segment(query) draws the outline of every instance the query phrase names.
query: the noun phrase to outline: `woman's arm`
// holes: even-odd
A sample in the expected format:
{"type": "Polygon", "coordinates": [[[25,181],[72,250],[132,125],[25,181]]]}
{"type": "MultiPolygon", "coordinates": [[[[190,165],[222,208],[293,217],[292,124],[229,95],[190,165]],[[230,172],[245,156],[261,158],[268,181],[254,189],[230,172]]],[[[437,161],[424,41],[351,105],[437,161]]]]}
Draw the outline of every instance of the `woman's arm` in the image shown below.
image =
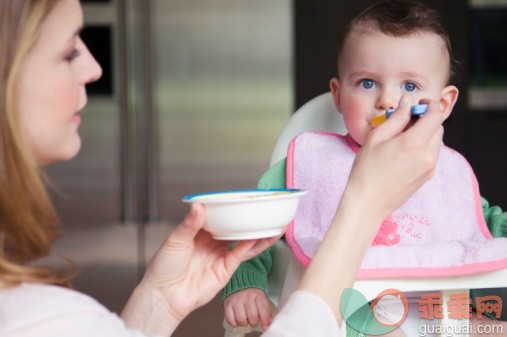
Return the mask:
{"type": "Polygon", "coordinates": [[[339,305],[341,295],[343,290],[352,286],[363,256],[374,237],[381,223],[382,219],[404,202],[433,174],[442,140],[443,131],[442,124],[443,120],[437,102],[426,102],[430,105],[427,114],[419,119],[413,126],[405,130],[409,122],[409,105],[406,99],[402,99],[398,109],[389,120],[370,133],[365,143],[356,157],[346,189],[338,207],[331,226],[305,273],[297,291],[291,297],[263,337],[274,336],[304,336],[305,326],[315,327],[312,336],[339,336],[338,324],[341,320],[339,305]],[[306,319],[291,319],[306,311],[306,319]],[[302,293],[308,296],[301,297],[302,293]],[[309,311],[307,306],[312,306],[309,311]]]}
{"type": "Polygon", "coordinates": [[[330,228],[302,280],[299,289],[309,291],[323,298],[331,308],[340,321],[341,317],[339,310],[339,299],[343,289],[352,286],[358,268],[366,251],[384,218],[402,204],[425,182],[432,176],[437,160],[443,137],[442,116],[437,103],[433,101],[429,102],[429,111],[412,126],[405,131],[409,121],[408,102],[402,99],[397,112],[382,125],[370,132],[365,143],[358,153],[351,172],[348,183],[330,228]]]}
{"type": "Polygon", "coordinates": [[[121,315],[128,327],[139,330],[148,335],[169,336],[186,316],[195,309],[209,302],[227,282],[240,263],[263,251],[278,239],[278,237],[265,239],[240,241],[233,249],[229,249],[229,242],[214,240],[208,232],[201,230],[205,220],[204,209],[203,205],[195,204],[183,221],[168,237],[152,259],[142,280],[133,293],[126,305],[121,315]]]}
{"type": "MultiPolygon", "coordinates": [[[[338,305],[342,289],[351,286],[363,255],[379,227],[381,220],[403,202],[430,177],[433,171],[442,137],[442,119],[436,102],[431,102],[427,114],[405,132],[409,119],[409,103],[402,100],[400,107],[387,122],[371,132],[355,161],[347,187],[334,219],[332,226],[306,272],[299,289],[308,293],[311,298],[320,298],[316,303],[326,302],[328,307],[316,304],[322,310],[332,313],[340,320],[338,305]],[[345,240],[345,236],[354,237],[354,240],[345,240]],[[365,215],[366,207],[371,211],[365,215]],[[336,259],[345,255],[347,259],[336,259]]],[[[148,266],[147,272],[129,300],[122,314],[127,326],[140,330],[149,335],[170,335],[182,319],[195,309],[210,301],[226,283],[241,262],[264,250],[279,238],[241,241],[230,251],[227,242],[216,241],[206,232],[201,230],[204,223],[204,209],[202,205],[194,205],[190,213],[166,240],[148,266]]],[[[306,324],[300,321],[275,319],[274,329],[284,325],[306,324]]]]}

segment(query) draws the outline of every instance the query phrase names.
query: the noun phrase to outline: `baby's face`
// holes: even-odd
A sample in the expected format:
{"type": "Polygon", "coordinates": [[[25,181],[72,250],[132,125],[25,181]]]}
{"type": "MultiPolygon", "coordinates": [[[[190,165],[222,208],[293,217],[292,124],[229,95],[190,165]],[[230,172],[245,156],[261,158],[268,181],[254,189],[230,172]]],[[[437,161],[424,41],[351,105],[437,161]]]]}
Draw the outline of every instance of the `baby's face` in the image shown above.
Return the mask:
{"type": "Polygon", "coordinates": [[[371,130],[370,119],[384,113],[388,109],[397,107],[402,94],[407,94],[412,104],[417,104],[422,97],[440,101],[442,91],[445,87],[449,73],[449,57],[443,41],[439,36],[429,33],[419,33],[404,37],[395,37],[386,35],[380,32],[352,32],[347,40],[340,58],[339,67],[338,94],[338,109],[343,115],[349,133],[358,144],[363,145],[367,134],[371,130]]]}

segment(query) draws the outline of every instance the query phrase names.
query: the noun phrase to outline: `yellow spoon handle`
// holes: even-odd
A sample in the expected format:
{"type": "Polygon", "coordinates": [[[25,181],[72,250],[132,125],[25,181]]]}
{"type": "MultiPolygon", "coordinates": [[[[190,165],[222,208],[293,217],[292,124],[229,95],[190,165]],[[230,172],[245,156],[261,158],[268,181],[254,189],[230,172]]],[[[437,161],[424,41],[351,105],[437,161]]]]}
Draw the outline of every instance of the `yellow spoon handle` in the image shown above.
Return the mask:
{"type": "Polygon", "coordinates": [[[370,124],[374,127],[376,127],[380,125],[381,124],[386,121],[387,117],[386,113],[375,117],[370,120],[370,124]]]}

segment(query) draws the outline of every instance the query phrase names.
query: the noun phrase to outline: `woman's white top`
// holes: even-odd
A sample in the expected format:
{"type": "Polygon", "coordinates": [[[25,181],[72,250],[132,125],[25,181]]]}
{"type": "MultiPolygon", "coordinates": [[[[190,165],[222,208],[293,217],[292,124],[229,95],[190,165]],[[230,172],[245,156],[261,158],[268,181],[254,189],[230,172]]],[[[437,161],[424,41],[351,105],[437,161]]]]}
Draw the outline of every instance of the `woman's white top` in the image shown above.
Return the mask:
{"type": "MultiPolygon", "coordinates": [[[[91,297],[73,290],[55,286],[25,283],[15,287],[0,290],[0,337],[69,337],[140,337],[145,335],[138,331],[127,328],[121,318],[107,309],[91,297]]],[[[310,293],[298,291],[291,296],[268,330],[262,335],[266,337],[339,336],[338,325],[332,312],[323,300],[310,293]]]]}

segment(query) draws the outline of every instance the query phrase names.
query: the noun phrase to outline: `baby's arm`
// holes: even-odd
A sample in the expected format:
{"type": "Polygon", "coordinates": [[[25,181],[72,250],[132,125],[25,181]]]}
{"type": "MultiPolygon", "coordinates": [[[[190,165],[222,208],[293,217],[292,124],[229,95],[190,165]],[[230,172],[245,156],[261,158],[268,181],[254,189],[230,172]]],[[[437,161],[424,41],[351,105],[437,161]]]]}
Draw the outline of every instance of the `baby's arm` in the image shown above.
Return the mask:
{"type": "Polygon", "coordinates": [[[262,189],[281,189],[286,188],[286,157],[270,167],[270,169],[263,174],[258,183],[257,188],[262,189]]]}
{"type": "MultiPolygon", "coordinates": [[[[489,230],[493,237],[507,237],[507,212],[503,212],[499,206],[490,206],[486,199],[482,198],[482,208],[485,220],[489,230]]],[[[481,296],[486,296],[491,295],[500,296],[505,303],[507,299],[506,293],[502,291],[499,292],[498,289],[471,289],[470,294],[473,309],[476,310],[476,297],[481,296]]],[[[507,316],[503,314],[499,321],[494,322],[506,325],[500,321],[506,321],[507,316]]],[[[472,324],[478,323],[471,320],[472,324]]]]}
{"type": "Polygon", "coordinates": [[[490,208],[488,201],[482,197],[482,205],[484,217],[488,227],[493,237],[507,237],[507,212],[503,212],[499,206],[491,206],[490,208]]]}
{"type": "Polygon", "coordinates": [[[256,257],[242,263],[222,292],[224,311],[225,317],[228,323],[233,327],[250,325],[255,327],[260,321],[263,328],[267,327],[271,321],[272,315],[269,306],[269,301],[267,297],[267,279],[272,267],[272,263],[271,248],[256,257]]]}
{"type": "MultiPolygon", "coordinates": [[[[250,325],[255,326],[260,322],[264,330],[270,324],[273,314],[269,306],[269,301],[267,295],[267,277],[271,271],[272,263],[271,248],[267,251],[252,259],[241,264],[239,268],[224,289],[222,293],[223,302],[225,317],[228,323],[233,327],[250,325]]],[[[285,172],[286,160],[284,159],[272,166],[260,179],[257,187],[260,189],[281,188],[285,188],[285,172]]]]}

